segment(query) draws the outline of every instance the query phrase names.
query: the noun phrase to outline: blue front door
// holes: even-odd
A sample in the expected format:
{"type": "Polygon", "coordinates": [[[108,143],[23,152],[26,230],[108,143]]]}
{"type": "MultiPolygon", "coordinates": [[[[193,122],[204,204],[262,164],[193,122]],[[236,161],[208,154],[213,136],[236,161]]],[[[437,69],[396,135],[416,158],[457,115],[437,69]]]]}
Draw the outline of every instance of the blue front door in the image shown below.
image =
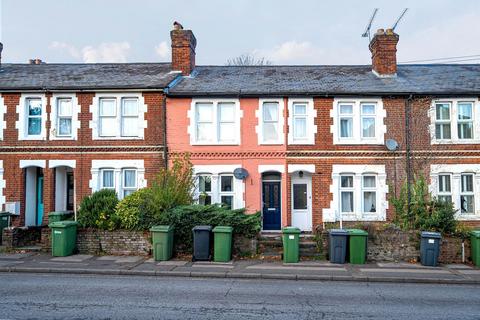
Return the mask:
{"type": "Polygon", "coordinates": [[[37,219],[36,223],[38,226],[42,225],[44,207],[43,198],[43,183],[44,179],[43,175],[39,169],[37,172],[36,195],[36,215],[37,219]]]}
{"type": "Polygon", "coordinates": [[[263,182],[263,230],[281,230],[281,186],[280,182],[263,182]]]}

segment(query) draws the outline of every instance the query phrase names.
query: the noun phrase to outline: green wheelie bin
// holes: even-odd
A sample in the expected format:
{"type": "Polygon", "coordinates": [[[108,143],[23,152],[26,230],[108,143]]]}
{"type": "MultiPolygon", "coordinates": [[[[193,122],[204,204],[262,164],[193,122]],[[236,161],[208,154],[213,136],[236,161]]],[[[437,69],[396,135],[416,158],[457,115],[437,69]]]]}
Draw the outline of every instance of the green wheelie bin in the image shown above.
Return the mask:
{"type": "Polygon", "coordinates": [[[5,211],[1,211],[3,212],[0,212],[0,244],[2,244],[3,230],[5,228],[9,227],[11,217],[11,213],[5,211]]]}
{"type": "Polygon", "coordinates": [[[367,250],[367,244],[368,234],[366,231],[358,229],[348,229],[349,237],[349,262],[352,264],[365,264],[366,260],[367,250]]]}
{"type": "Polygon", "coordinates": [[[150,229],[152,236],[153,255],[155,261],[166,261],[171,259],[173,252],[173,238],[174,230],[173,226],[167,225],[157,225],[159,226],[154,226],[150,229]]]}
{"type": "Polygon", "coordinates": [[[473,263],[477,266],[480,267],[480,230],[475,230],[471,232],[471,255],[473,263]]]}
{"type": "Polygon", "coordinates": [[[76,247],[77,221],[57,221],[59,222],[54,222],[48,225],[51,229],[52,252],[52,256],[60,257],[72,255],[74,252],[76,247]]]}
{"type": "Polygon", "coordinates": [[[231,260],[232,250],[232,238],[233,228],[229,226],[218,226],[213,229],[214,237],[214,262],[227,262],[231,260]]]}
{"type": "Polygon", "coordinates": [[[301,232],[299,228],[293,227],[286,227],[282,229],[283,237],[283,259],[284,263],[299,263],[299,237],[301,232]]]}
{"type": "Polygon", "coordinates": [[[50,212],[48,215],[48,222],[49,224],[55,222],[68,220],[72,220],[73,216],[73,212],[69,211],[56,211],[54,212],[50,212]]]}

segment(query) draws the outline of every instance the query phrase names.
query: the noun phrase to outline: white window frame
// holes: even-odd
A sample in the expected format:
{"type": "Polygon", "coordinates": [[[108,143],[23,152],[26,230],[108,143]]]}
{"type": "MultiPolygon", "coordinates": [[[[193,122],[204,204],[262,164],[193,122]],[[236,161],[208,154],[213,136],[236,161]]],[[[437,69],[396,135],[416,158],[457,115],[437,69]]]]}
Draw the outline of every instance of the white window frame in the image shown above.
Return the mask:
{"type": "Polygon", "coordinates": [[[46,126],[47,116],[46,107],[48,103],[48,100],[45,94],[26,94],[21,95],[19,103],[16,108],[19,120],[16,121],[16,128],[18,131],[18,140],[47,140],[47,133],[46,126]],[[40,134],[36,135],[28,135],[28,108],[27,99],[40,99],[42,104],[41,125],[41,130],[40,134]]]}
{"type": "Polygon", "coordinates": [[[256,127],[256,131],[258,139],[258,145],[280,145],[284,144],[285,139],[284,122],[285,121],[284,114],[284,99],[259,99],[259,108],[255,111],[258,122],[256,127]],[[263,116],[264,112],[263,107],[265,103],[277,103],[279,108],[278,113],[278,136],[276,140],[266,141],[263,136],[263,127],[264,123],[263,116]]]}
{"type": "Polygon", "coordinates": [[[450,201],[453,202],[452,187],[452,174],[450,173],[439,173],[438,176],[437,196],[438,199],[448,197],[450,197],[450,201]],[[441,177],[448,177],[449,182],[450,186],[450,190],[448,191],[444,190],[440,190],[440,185],[441,187],[440,181],[441,177]]]}
{"type": "Polygon", "coordinates": [[[458,139],[462,141],[475,139],[474,121],[475,119],[474,107],[474,103],[472,102],[459,102],[461,103],[457,103],[457,129],[458,139]],[[472,119],[467,119],[467,120],[458,118],[460,117],[459,109],[459,105],[461,104],[469,104],[471,108],[472,119]],[[459,126],[463,124],[471,124],[472,128],[472,137],[470,138],[460,138],[460,135],[459,126]]]}
{"type": "Polygon", "coordinates": [[[147,181],[145,178],[144,160],[127,160],[114,159],[110,160],[92,160],[91,175],[91,179],[89,182],[89,186],[93,192],[97,191],[103,188],[103,170],[114,170],[114,189],[118,195],[119,199],[123,199],[124,193],[124,181],[123,174],[124,170],[136,170],[136,182],[137,190],[147,186],[147,181]]]}
{"type": "Polygon", "coordinates": [[[289,98],[288,103],[288,128],[289,126],[288,135],[288,144],[293,145],[315,145],[315,136],[317,132],[317,127],[315,124],[315,120],[317,116],[317,112],[314,107],[314,103],[313,98],[289,98]],[[297,117],[306,118],[306,136],[302,138],[295,137],[295,120],[297,117]],[[306,114],[301,116],[296,115],[294,106],[297,104],[306,104],[306,114]]]}
{"type": "Polygon", "coordinates": [[[223,204],[222,199],[223,196],[231,196],[232,198],[232,210],[235,204],[235,180],[236,178],[230,173],[223,173],[219,175],[218,192],[219,195],[218,198],[220,201],[219,203],[223,204]],[[222,177],[231,177],[232,179],[232,190],[230,191],[222,191],[221,188],[221,183],[222,177]]]}
{"type": "Polygon", "coordinates": [[[362,176],[362,180],[361,184],[362,188],[362,194],[361,198],[362,206],[362,213],[363,215],[367,215],[376,214],[376,211],[374,212],[369,211],[365,211],[365,193],[375,193],[375,210],[378,210],[377,209],[377,180],[377,174],[373,173],[364,173],[362,176]],[[375,187],[366,187],[365,184],[365,177],[374,177],[375,181],[375,187]]]}
{"type": "Polygon", "coordinates": [[[122,178],[122,186],[121,190],[122,196],[123,197],[127,196],[125,194],[126,191],[137,191],[138,189],[138,173],[136,168],[122,168],[121,176],[122,178]],[[133,186],[126,186],[125,183],[126,181],[125,176],[125,172],[127,171],[134,171],[135,173],[135,185],[133,186]]]}
{"type": "Polygon", "coordinates": [[[4,98],[2,94],[0,94],[0,140],[3,140],[4,138],[4,131],[6,128],[6,123],[5,119],[7,111],[7,107],[4,101],[4,98]]]}
{"type": "Polygon", "coordinates": [[[355,174],[347,173],[342,173],[341,175],[340,173],[339,193],[340,194],[339,201],[340,199],[339,207],[339,211],[343,214],[351,214],[355,212],[355,205],[356,199],[354,186],[355,174]],[[343,211],[342,207],[342,200],[343,202],[342,193],[346,192],[344,193],[350,193],[352,194],[353,202],[353,206],[352,211],[343,211]],[[343,177],[351,177],[352,181],[352,186],[350,187],[344,187],[341,185],[341,181],[343,177]]]}
{"type": "Polygon", "coordinates": [[[461,174],[460,198],[460,205],[462,196],[472,196],[473,198],[473,212],[464,212],[466,213],[461,212],[461,206],[460,209],[460,214],[463,215],[471,215],[475,213],[475,174],[469,172],[465,172],[461,174]],[[463,182],[462,180],[464,176],[468,176],[472,177],[472,191],[464,191],[463,188],[463,182]]]}
{"type": "Polygon", "coordinates": [[[376,103],[369,103],[363,102],[361,103],[360,104],[360,115],[361,113],[360,119],[361,139],[365,139],[366,140],[371,139],[375,139],[376,134],[372,137],[365,137],[364,134],[364,122],[363,124],[364,119],[369,119],[373,118],[374,124],[374,133],[377,133],[376,132],[376,117],[377,107],[376,103]],[[365,105],[369,105],[367,106],[373,105],[374,107],[374,113],[372,114],[364,113],[363,108],[365,105]]]}
{"type": "Polygon", "coordinates": [[[330,130],[333,136],[333,141],[334,145],[359,145],[363,144],[368,145],[383,145],[386,132],[386,127],[384,120],[386,117],[386,111],[383,105],[383,100],[380,98],[335,98],[333,102],[333,107],[329,114],[333,120],[330,130]],[[340,105],[353,105],[353,113],[351,116],[353,119],[352,129],[353,133],[353,137],[341,137],[340,132],[340,119],[345,117],[350,118],[350,116],[340,114],[340,105]],[[375,137],[363,137],[362,123],[362,119],[366,117],[370,118],[373,116],[375,119],[375,137]],[[363,115],[362,112],[362,105],[368,105],[371,104],[375,104],[375,115],[363,115]]]}
{"type": "Polygon", "coordinates": [[[388,207],[387,195],[389,191],[386,179],[386,172],[385,165],[334,165],[332,167],[332,183],[330,186],[330,190],[332,197],[329,208],[323,208],[323,221],[328,222],[336,222],[341,220],[346,221],[386,221],[386,214],[388,207]],[[341,213],[341,175],[353,175],[354,209],[352,213],[341,213]],[[364,212],[363,193],[363,177],[376,175],[376,213],[364,212]]]}
{"type": "Polygon", "coordinates": [[[114,168],[101,168],[100,171],[100,189],[110,189],[115,190],[116,181],[115,180],[115,172],[114,168]],[[107,172],[112,172],[113,181],[113,185],[111,186],[106,187],[105,185],[104,178],[104,173],[107,172]]]}
{"type": "Polygon", "coordinates": [[[72,93],[71,94],[67,93],[64,94],[54,93],[51,99],[51,107],[50,120],[51,124],[49,140],[78,140],[78,131],[80,128],[80,122],[78,118],[78,115],[81,110],[81,106],[79,105],[77,95],[72,93]],[[72,106],[72,111],[71,120],[72,122],[71,127],[72,131],[70,135],[59,135],[59,120],[58,109],[59,111],[58,102],[61,99],[70,99],[72,106]]]}
{"type": "Polygon", "coordinates": [[[89,123],[89,126],[92,130],[92,134],[93,140],[143,140],[145,135],[145,130],[147,127],[147,120],[144,118],[148,110],[144,97],[141,93],[135,93],[115,92],[109,93],[97,93],[93,99],[92,105],[90,105],[90,112],[92,115],[92,119],[89,123]],[[123,99],[138,99],[138,121],[137,136],[123,136],[122,125],[123,103],[123,99]],[[115,116],[115,134],[111,136],[101,136],[100,119],[100,99],[115,99],[116,103],[115,116]]]}
{"type": "Polygon", "coordinates": [[[478,97],[467,97],[463,98],[448,98],[432,100],[431,105],[428,111],[428,115],[430,119],[430,124],[429,128],[432,145],[439,144],[480,144],[480,103],[478,97]],[[460,139],[458,132],[458,124],[463,122],[458,120],[458,103],[472,103],[472,120],[462,121],[465,122],[473,122],[473,126],[472,139],[460,139]],[[450,121],[437,121],[436,116],[436,105],[440,103],[446,103],[450,104],[450,121]],[[436,123],[450,123],[451,133],[451,139],[440,139],[436,137],[436,123]]]}
{"type": "MultiPolygon", "coordinates": [[[[450,136],[452,136],[452,103],[450,102],[438,102],[438,101],[434,103],[435,115],[435,124],[434,133],[436,137],[436,126],[439,125],[443,126],[448,124],[450,127],[450,136]],[[449,119],[438,119],[437,116],[437,107],[440,105],[448,105],[449,111],[449,119]]],[[[443,128],[442,131],[442,135],[444,135],[443,128]]]]}
{"type": "Polygon", "coordinates": [[[190,124],[187,130],[190,137],[190,145],[240,145],[241,139],[240,121],[243,116],[243,112],[240,107],[240,103],[238,99],[205,99],[192,99],[190,109],[187,116],[190,120],[190,124]],[[197,109],[196,105],[203,103],[212,104],[212,120],[211,122],[215,130],[211,135],[212,139],[205,141],[199,141],[197,138],[197,109]],[[222,103],[230,103],[234,104],[234,128],[235,136],[232,141],[220,141],[220,129],[219,109],[218,105],[222,103]]]}
{"type": "Polygon", "coordinates": [[[430,184],[429,189],[432,194],[437,197],[439,196],[439,176],[447,173],[451,175],[451,193],[453,206],[457,210],[455,216],[457,220],[464,221],[480,221],[480,198],[474,194],[480,190],[480,164],[432,164],[430,167],[430,184]],[[461,212],[461,205],[460,198],[462,193],[461,188],[461,176],[464,174],[472,174],[473,176],[474,213],[472,214],[461,212]]]}
{"type": "Polygon", "coordinates": [[[120,108],[120,118],[121,124],[120,128],[122,137],[138,137],[138,127],[137,125],[136,135],[127,135],[124,131],[125,125],[124,121],[127,119],[137,119],[137,124],[139,120],[139,116],[140,112],[139,111],[140,107],[139,103],[139,99],[135,97],[122,97],[120,100],[121,105],[120,108]],[[128,100],[136,100],[137,104],[137,110],[135,115],[131,115],[125,114],[124,109],[125,104],[123,103],[128,100]]]}
{"type": "Polygon", "coordinates": [[[206,195],[210,197],[210,204],[213,204],[212,198],[213,199],[212,179],[212,175],[207,173],[199,173],[197,174],[196,175],[196,194],[197,194],[196,198],[198,199],[198,203],[201,204],[200,199],[203,195],[206,195]],[[204,178],[208,177],[210,180],[210,191],[201,191],[200,188],[200,177],[204,177],[204,178]]]}
{"type": "Polygon", "coordinates": [[[339,139],[348,141],[354,139],[355,134],[354,127],[354,112],[355,104],[353,103],[339,103],[338,108],[338,116],[339,118],[338,122],[339,124],[338,129],[338,133],[339,139]],[[352,124],[352,134],[351,136],[343,137],[341,133],[341,126],[342,120],[346,120],[351,122],[352,124]],[[342,113],[342,106],[349,106],[353,109],[351,113],[342,113]]]}

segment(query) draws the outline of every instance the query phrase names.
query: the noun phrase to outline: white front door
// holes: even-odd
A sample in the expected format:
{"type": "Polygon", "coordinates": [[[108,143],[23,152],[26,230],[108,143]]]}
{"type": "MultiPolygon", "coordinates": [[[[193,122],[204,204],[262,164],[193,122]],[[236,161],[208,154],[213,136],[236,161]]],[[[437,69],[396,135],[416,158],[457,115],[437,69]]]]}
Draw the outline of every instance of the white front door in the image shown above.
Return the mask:
{"type": "Polygon", "coordinates": [[[312,231],[312,180],[311,175],[307,173],[303,173],[301,177],[300,177],[299,173],[293,173],[291,183],[292,183],[291,190],[292,196],[291,200],[292,210],[292,226],[300,228],[303,231],[312,231]]]}

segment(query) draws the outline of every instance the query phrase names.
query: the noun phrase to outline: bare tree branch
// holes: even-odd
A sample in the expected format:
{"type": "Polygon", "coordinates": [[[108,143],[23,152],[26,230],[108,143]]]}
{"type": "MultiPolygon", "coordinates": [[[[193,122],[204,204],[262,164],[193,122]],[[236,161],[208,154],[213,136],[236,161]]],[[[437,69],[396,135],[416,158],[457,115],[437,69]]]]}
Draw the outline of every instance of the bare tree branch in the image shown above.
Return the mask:
{"type": "Polygon", "coordinates": [[[226,63],[227,66],[254,66],[271,65],[272,63],[264,57],[258,58],[251,54],[243,54],[237,57],[228,59],[226,63]]]}

